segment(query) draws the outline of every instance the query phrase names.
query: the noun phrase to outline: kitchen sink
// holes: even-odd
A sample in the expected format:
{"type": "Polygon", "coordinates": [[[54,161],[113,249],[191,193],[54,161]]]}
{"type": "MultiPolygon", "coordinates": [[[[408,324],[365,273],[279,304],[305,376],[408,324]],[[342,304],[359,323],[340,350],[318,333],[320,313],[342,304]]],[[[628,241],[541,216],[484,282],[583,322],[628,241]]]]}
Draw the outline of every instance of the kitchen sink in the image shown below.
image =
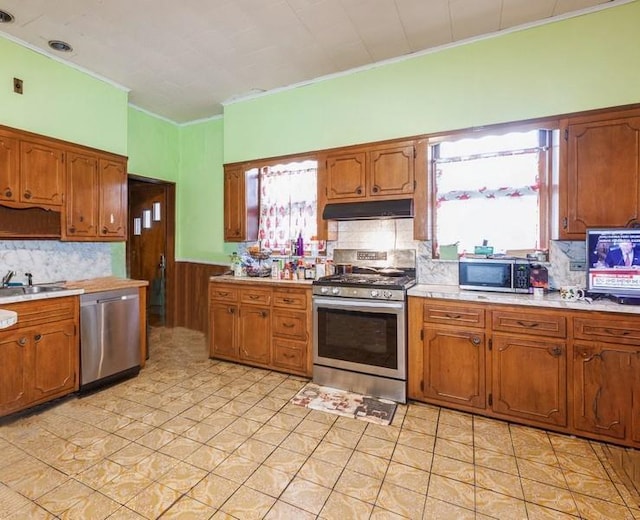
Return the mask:
{"type": "Polygon", "coordinates": [[[35,294],[46,293],[66,290],[66,287],[59,285],[34,285],[32,286],[18,286],[4,287],[0,288],[0,297],[12,297],[35,294]]]}

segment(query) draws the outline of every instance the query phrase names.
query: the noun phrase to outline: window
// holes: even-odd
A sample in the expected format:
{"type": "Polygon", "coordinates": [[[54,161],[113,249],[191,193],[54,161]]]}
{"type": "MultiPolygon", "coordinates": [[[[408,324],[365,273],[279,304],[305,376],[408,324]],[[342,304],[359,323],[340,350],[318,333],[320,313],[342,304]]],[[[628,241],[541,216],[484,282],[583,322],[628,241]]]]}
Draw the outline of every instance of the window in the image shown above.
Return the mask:
{"type": "Polygon", "coordinates": [[[476,246],[485,244],[494,248],[494,253],[510,250],[530,250],[547,247],[547,232],[548,182],[551,164],[551,144],[552,132],[544,129],[522,131],[469,137],[465,135],[440,141],[431,147],[433,186],[432,214],[434,245],[434,250],[439,257],[439,245],[458,244],[458,252],[473,253],[476,246]]]}
{"type": "Polygon", "coordinates": [[[308,161],[296,162],[261,167],[259,176],[260,192],[260,204],[259,237],[263,247],[284,253],[288,250],[291,240],[295,240],[301,232],[305,245],[308,249],[311,240],[317,233],[317,161],[309,160],[308,161]]]}

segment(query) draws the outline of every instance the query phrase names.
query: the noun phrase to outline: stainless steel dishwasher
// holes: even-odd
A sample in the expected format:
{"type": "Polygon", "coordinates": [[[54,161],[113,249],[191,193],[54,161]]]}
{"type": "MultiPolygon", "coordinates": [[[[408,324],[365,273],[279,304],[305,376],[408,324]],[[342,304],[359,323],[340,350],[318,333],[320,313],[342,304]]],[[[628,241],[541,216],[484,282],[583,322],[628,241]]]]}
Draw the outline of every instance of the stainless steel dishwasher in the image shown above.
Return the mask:
{"type": "Polygon", "coordinates": [[[85,392],[121,379],[137,375],[140,369],[140,324],[139,295],[137,287],[84,294],[80,296],[80,353],[81,366],[80,391],[85,392]]]}

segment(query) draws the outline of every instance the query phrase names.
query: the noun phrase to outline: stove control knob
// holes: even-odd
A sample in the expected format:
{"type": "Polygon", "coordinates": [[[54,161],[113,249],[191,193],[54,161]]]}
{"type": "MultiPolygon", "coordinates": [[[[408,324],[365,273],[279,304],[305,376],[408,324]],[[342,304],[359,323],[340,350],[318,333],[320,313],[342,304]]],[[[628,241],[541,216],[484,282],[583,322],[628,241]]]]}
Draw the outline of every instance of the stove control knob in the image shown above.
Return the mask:
{"type": "Polygon", "coordinates": [[[384,291],[383,296],[388,299],[390,299],[392,296],[392,292],[390,291],[384,291]]]}
{"type": "Polygon", "coordinates": [[[372,290],[370,294],[372,298],[376,298],[379,297],[380,294],[379,291],[375,290],[372,290]]]}
{"type": "Polygon", "coordinates": [[[323,294],[327,294],[329,292],[329,288],[327,287],[321,287],[320,292],[323,294]]]}
{"type": "Polygon", "coordinates": [[[331,293],[334,295],[338,295],[340,293],[340,289],[338,287],[334,287],[331,289],[331,293]]]}

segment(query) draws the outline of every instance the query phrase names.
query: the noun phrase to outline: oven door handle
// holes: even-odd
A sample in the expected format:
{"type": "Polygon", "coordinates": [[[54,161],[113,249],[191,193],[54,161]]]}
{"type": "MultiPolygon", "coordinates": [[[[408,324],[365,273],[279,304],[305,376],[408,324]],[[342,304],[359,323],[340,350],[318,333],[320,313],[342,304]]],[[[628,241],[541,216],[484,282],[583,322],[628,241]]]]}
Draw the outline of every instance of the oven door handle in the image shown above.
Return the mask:
{"type": "Polygon", "coordinates": [[[323,306],[327,308],[344,309],[360,308],[383,309],[393,309],[400,310],[404,309],[404,302],[393,302],[373,300],[350,300],[346,298],[336,301],[336,299],[322,298],[314,298],[313,301],[314,307],[323,306]]]}

